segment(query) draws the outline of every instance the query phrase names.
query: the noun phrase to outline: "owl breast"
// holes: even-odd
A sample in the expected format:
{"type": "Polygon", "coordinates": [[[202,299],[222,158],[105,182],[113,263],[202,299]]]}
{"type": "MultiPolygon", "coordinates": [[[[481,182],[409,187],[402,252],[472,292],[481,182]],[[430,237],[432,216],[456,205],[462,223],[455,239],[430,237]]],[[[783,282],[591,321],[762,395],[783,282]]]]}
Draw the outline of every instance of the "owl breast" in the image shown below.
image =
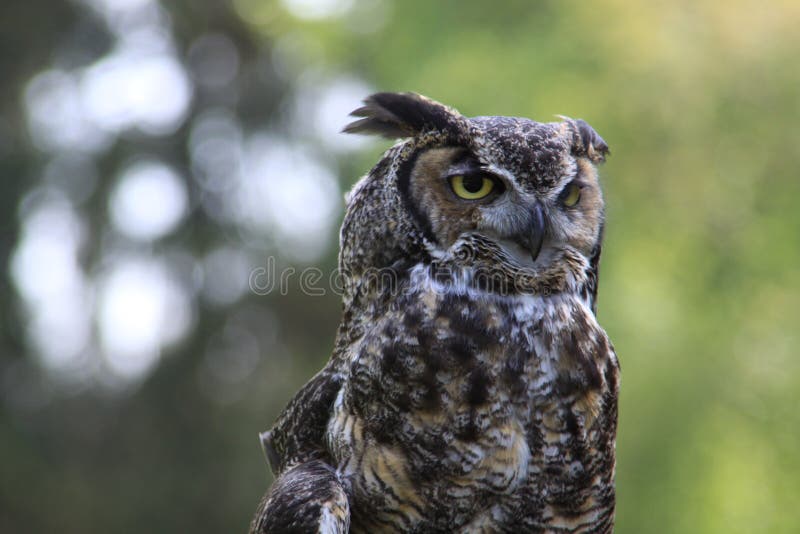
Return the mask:
{"type": "Polygon", "coordinates": [[[421,268],[413,270],[411,281],[376,310],[363,336],[348,348],[348,370],[326,433],[327,446],[350,493],[353,531],[401,530],[450,531],[454,528],[491,531],[547,525],[579,526],[598,519],[609,503],[613,511],[613,430],[608,422],[615,421],[616,362],[605,335],[584,303],[574,297],[525,295],[501,296],[464,288],[439,285],[421,268]]]}

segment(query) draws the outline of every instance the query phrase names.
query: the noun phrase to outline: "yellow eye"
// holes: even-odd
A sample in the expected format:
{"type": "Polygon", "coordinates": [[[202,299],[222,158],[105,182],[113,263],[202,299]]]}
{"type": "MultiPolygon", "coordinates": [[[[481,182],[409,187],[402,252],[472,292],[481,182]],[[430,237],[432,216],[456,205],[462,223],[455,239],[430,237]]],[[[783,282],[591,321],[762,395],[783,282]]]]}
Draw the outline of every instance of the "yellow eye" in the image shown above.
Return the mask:
{"type": "Polygon", "coordinates": [[[487,196],[494,190],[495,182],[488,177],[478,174],[470,174],[468,175],[457,175],[450,178],[450,184],[454,193],[462,199],[471,200],[481,199],[487,196]]]}
{"type": "Polygon", "coordinates": [[[565,189],[561,196],[563,205],[568,207],[572,207],[576,205],[580,199],[581,195],[581,189],[578,185],[573,182],[568,185],[565,189]]]}

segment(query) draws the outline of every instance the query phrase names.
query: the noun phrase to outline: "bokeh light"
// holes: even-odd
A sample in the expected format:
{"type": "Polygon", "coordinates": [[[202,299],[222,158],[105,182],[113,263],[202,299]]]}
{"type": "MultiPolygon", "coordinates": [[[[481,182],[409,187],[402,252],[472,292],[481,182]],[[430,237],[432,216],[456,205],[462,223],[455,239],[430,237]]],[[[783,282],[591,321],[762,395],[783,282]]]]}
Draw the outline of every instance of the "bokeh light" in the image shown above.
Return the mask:
{"type": "MultiPolygon", "coordinates": [[[[123,49],[102,60],[88,69],[82,80],[82,104],[89,119],[105,131],[118,132],[136,126],[149,134],[165,134],[173,132],[181,123],[189,106],[191,95],[191,86],[182,66],[175,58],[165,54],[154,54],[139,51],[137,46],[129,43],[125,46],[135,50],[123,49]]],[[[144,31],[140,38],[150,43],[155,35],[144,31]]]]}
{"type": "Polygon", "coordinates": [[[256,134],[246,141],[244,167],[241,183],[228,200],[235,206],[231,210],[237,221],[251,230],[273,235],[286,255],[304,261],[312,261],[326,251],[330,244],[330,237],[334,218],[341,203],[341,197],[335,176],[308,146],[289,144],[272,135],[256,134]]]}
{"type": "Polygon", "coordinates": [[[85,226],[67,199],[53,190],[38,190],[29,194],[24,211],[21,236],[11,260],[11,275],[24,302],[28,318],[27,331],[30,340],[47,368],[58,370],[73,367],[84,357],[83,352],[89,340],[90,332],[89,317],[84,311],[91,298],[86,278],[79,262],[79,253],[85,237],[85,226]]]}
{"type": "Polygon", "coordinates": [[[281,2],[290,13],[298,18],[312,20],[343,16],[347,13],[354,3],[353,0],[281,0],[281,2]]]}
{"type": "Polygon", "coordinates": [[[30,81],[25,92],[25,101],[28,118],[28,128],[35,143],[41,150],[53,150],[96,152],[107,147],[110,137],[88,118],[81,106],[81,97],[79,83],[76,75],[58,70],[48,70],[39,74],[30,81]]]}
{"type": "Polygon", "coordinates": [[[156,363],[163,347],[180,340],[186,333],[192,322],[192,310],[188,295],[173,278],[166,265],[155,259],[132,258],[110,268],[109,272],[100,279],[98,290],[98,324],[100,340],[107,363],[113,373],[127,379],[138,379],[156,363]]]}
{"type": "Polygon", "coordinates": [[[150,240],[162,237],[175,228],[186,214],[188,201],[184,183],[172,169],[161,163],[153,161],[142,161],[134,164],[122,172],[115,187],[110,196],[109,209],[112,223],[121,232],[133,238],[150,240]]]}

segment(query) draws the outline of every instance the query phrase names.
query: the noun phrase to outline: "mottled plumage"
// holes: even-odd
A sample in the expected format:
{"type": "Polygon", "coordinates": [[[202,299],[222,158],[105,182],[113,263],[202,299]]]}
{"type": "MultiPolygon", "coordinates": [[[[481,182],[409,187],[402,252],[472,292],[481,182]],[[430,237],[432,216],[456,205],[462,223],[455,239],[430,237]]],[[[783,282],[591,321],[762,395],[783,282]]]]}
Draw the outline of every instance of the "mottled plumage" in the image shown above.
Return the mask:
{"type": "Polygon", "coordinates": [[[603,202],[595,168],[608,151],[605,143],[583,120],[541,124],[524,118],[469,117],[416,94],[374,94],[354,115],[362,118],[345,129],[402,138],[350,192],[341,233],[340,267],[345,281],[344,310],[333,354],[327,365],[296,395],[263,440],[276,480],[254,518],[253,532],[340,532],[379,532],[609,532],[613,531],[615,443],[619,367],[613,348],[594,314],[603,224],[603,202]]]}

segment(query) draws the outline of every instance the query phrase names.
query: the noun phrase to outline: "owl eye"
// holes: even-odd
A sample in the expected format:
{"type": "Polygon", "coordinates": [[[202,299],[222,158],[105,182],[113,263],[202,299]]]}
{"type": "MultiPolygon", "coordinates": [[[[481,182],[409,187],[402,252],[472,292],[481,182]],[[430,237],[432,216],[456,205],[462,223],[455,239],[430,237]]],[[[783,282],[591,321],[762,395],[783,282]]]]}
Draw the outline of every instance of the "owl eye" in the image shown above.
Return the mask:
{"type": "Polygon", "coordinates": [[[463,199],[470,200],[477,200],[487,197],[495,188],[495,181],[485,175],[477,174],[469,174],[465,175],[457,175],[450,177],[450,184],[453,191],[456,195],[463,199]]]}
{"type": "Polygon", "coordinates": [[[572,207],[576,205],[579,201],[581,196],[581,186],[574,182],[569,183],[563,191],[560,196],[561,202],[564,206],[568,207],[572,207]]]}

